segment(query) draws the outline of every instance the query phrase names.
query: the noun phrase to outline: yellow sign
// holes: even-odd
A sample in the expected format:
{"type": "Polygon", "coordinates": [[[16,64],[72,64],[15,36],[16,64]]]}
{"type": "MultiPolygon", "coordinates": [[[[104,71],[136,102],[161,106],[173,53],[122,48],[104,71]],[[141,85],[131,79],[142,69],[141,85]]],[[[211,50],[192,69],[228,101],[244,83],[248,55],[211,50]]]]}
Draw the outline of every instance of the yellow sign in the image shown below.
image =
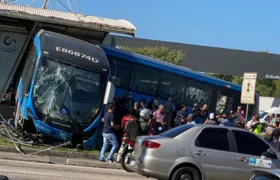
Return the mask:
{"type": "Polygon", "coordinates": [[[257,73],[244,73],[242,86],[241,99],[241,104],[255,104],[255,90],[257,75],[257,73]]]}

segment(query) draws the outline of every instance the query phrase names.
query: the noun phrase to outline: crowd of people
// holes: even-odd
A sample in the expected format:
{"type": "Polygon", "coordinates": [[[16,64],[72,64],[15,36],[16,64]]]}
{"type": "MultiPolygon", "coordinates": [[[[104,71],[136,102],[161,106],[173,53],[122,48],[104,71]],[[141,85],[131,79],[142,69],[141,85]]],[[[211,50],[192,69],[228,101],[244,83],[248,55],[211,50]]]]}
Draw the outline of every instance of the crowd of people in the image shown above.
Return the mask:
{"type": "Polygon", "coordinates": [[[246,125],[246,129],[253,132],[258,135],[263,132],[264,134],[264,139],[269,142],[279,151],[280,151],[280,117],[275,115],[276,114],[272,113],[268,115],[266,119],[262,120],[259,120],[259,117],[256,115],[255,114],[252,118],[252,120],[248,121],[246,125]]]}
{"type": "MultiPolygon", "coordinates": [[[[263,130],[263,125],[258,123],[258,116],[256,115],[246,124],[244,113],[240,105],[235,113],[231,110],[229,114],[224,113],[216,115],[213,113],[209,113],[207,104],[200,106],[194,104],[191,108],[186,104],[174,104],[170,95],[164,103],[160,103],[160,99],[157,95],[148,104],[144,99],[139,102],[133,102],[131,91],[122,98],[115,98],[114,103],[108,105],[108,106],[104,113],[103,144],[101,151],[100,161],[106,161],[113,162],[113,155],[119,147],[119,144],[125,143],[122,139],[127,139],[129,133],[129,140],[135,140],[136,137],[140,135],[157,135],[171,128],[187,124],[207,124],[225,126],[233,126],[241,128],[245,128],[258,134],[263,130]],[[110,143],[113,146],[107,159],[105,159],[104,155],[110,143]]],[[[274,134],[280,135],[280,130],[274,131],[274,129],[280,125],[274,120],[269,120],[265,125],[267,129],[267,138],[276,136],[274,134]]],[[[117,161],[120,161],[120,156],[118,156],[117,161]]],[[[122,150],[120,146],[120,151],[122,150]]]]}

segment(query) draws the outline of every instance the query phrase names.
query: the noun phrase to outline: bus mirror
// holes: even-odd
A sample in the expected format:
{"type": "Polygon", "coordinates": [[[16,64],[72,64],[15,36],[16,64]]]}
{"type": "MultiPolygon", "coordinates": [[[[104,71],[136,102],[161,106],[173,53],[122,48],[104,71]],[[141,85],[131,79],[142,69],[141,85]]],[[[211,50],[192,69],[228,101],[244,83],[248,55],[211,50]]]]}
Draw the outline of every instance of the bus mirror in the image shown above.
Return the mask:
{"type": "Polygon", "coordinates": [[[115,89],[115,88],[114,84],[109,81],[108,81],[105,94],[104,99],[104,104],[107,104],[112,102],[114,97],[115,89]]]}

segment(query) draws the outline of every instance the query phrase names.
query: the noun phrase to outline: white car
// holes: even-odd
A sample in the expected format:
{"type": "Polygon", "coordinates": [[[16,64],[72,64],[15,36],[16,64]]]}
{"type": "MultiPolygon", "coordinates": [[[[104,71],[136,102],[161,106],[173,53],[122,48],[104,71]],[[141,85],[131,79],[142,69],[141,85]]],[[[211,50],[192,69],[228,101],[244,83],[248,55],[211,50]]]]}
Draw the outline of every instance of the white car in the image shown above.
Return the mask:
{"type": "Polygon", "coordinates": [[[280,116],[280,108],[276,107],[273,107],[269,109],[264,111],[261,113],[260,114],[259,118],[261,123],[265,122],[269,114],[273,113],[277,116],[280,116]]]}

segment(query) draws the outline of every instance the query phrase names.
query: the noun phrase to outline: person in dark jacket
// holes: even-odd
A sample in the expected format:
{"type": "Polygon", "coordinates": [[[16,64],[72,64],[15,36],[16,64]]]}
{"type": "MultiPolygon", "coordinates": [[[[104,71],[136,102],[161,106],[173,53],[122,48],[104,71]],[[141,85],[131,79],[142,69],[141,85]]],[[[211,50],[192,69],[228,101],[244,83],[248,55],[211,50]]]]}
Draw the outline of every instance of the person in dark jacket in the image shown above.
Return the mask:
{"type": "Polygon", "coordinates": [[[125,104],[127,107],[126,108],[128,109],[128,113],[129,111],[130,113],[133,108],[133,102],[132,89],[128,89],[130,90],[124,95],[123,100],[125,104]]]}
{"type": "Polygon", "coordinates": [[[171,124],[172,115],[173,109],[172,99],[170,95],[168,95],[168,98],[166,102],[165,100],[164,107],[165,111],[164,112],[164,118],[166,126],[166,129],[169,129],[171,124]]]}
{"type": "Polygon", "coordinates": [[[151,118],[152,112],[150,109],[144,108],[140,113],[140,117],[138,120],[137,118],[128,122],[126,126],[125,131],[126,135],[130,141],[135,141],[136,137],[138,136],[145,135],[149,135],[150,130],[149,123],[151,118]]]}
{"type": "Polygon", "coordinates": [[[181,110],[176,113],[175,123],[177,127],[180,123],[180,121],[182,117],[186,117],[187,112],[188,108],[188,106],[186,103],[181,110]]]}
{"type": "Polygon", "coordinates": [[[206,104],[204,104],[201,108],[194,113],[194,119],[197,125],[198,124],[202,124],[207,120],[208,116],[208,105],[206,104]]]}

